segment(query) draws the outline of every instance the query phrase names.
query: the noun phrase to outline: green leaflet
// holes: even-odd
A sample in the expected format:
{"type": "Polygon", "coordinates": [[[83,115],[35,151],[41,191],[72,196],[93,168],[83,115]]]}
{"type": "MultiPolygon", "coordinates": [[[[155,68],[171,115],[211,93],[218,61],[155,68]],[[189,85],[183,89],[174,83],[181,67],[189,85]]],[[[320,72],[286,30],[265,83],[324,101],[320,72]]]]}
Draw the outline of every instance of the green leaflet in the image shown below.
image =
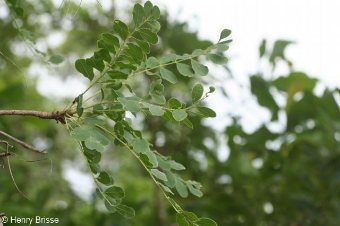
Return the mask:
{"type": "Polygon", "coordinates": [[[209,71],[207,66],[205,66],[196,61],[192,59],[191,61],[192,69],[194,70],[195,74],[202,76],[203,76],[207,75],[209,71]]]}
{"type": "Polygon", "coordinates": [[[75,67],[77,70],[79,72],[84,75],[84,76],[90,80],[92,80],[94,76],[93,70],[91,66],[87,64],[85,59],[78,59],[75,63],[75,67]]]}
{"type": "Polygon", "coordinates": [[[158,179],[163,181],[167,181],[167,178],[165,174],[157,169],[151,169],[150,171],[152,174],[153,175],[158,179]]]}
{"type": "Polygon", "coordinates": [[[59,64],[63,62],[64,61],[64,57],[60,55],[56,54],[55,55],[51,55],[48,61],[53,64],[59,64]]]}
{"type": "Polygon", "coordinates": [[[202,98],[204,90],[202,85],[201,84],[197,84],[193,87],[192,92],[192,102],[194,103],[198,101],[202,98]]]}
{"type": "Polygon", "coordinates": [[[197,109],[202,117],[216,117],[216,113],[211,109],[210,108],[201,106],[202,107],[197,107],[197,109]]]}
{"type": "Polygon", "coordinates": [[[173,118],[177,121],[179,122],[184,120],[187,116],[188,115],[185,110],[181,109],[177,109],[173,111],[172,114],[173,118]]]}
{"type": "Polygon", "coordinates": [[[162,78],[173,84],[175,84],[177,81],[177,79],[174,73],[171,71],[165,68],[161,68],[160,70],[160,74],[162,78]]]}
{"type": "Polygon", "coordinates": [[[193,77],[194,75],[194,73],[192,69],[189,65],[182,63],[176,63],[176,65],[178,72],[184,76],[189,77],[193,77]]]}
{"type": "Polygon", "coordinates": [[[113,179],[112,178],[107,172],[103,171],[104,172],[100,172],[100,173],[96,179],[101,183],[107,185],[109,185],[113,183],[113,179]]]}
{"type": "Polygon", "coordinates": [[[71,133],[71,136],[75,138],[76,140],[80,141],[84,141],[86,147],[92,150],[96,150],[100,152],[104,151],[105,146],[109,144],[109,142],[108,138],[104,135],[102,133],[98,128],[87,125],[83,125],[74,129],[71,133]]]}

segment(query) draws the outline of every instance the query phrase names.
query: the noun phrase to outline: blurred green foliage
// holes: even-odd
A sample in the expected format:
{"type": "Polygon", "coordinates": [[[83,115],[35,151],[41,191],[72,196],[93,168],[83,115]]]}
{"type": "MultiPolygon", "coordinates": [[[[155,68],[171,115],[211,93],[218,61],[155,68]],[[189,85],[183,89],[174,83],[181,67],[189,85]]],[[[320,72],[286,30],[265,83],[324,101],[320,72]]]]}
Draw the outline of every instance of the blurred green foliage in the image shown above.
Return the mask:
{"type": "MultiPolygon", "coordinates": [[[[193,197],[183,201],[185,208],[200,215],[212,217],[221,225],[273,225],[294,226],[317,225],[340,225],[340,134],[339,89],[333,90],[326,88],[317,92],[320,81],[294,69],[293,64],[284,55],[285,47],[291,42],[280,40],[270,49],[264,41],[260,49],[261,60],[273,69],[270,75],[260,72],[250,77],[250,91],[260,105],[271,113],[271,119],[251,132],[246,132],[239,117],[233,115],[232,123],[228,125],[223,134],[217,132],[200,119],[192,119],[194,130],[189,128],[164,122],[157,117],[143,118],[141,124],[152,142],[162,154],[171,155],[188,168],[182,176],[202,182],[205,196],[200,199],[193,197]],[[228,147],[230,152],[227,161],[219,161],[217,149],[220,145],[228,147]],[[278,63],[287,63],[290,72],[282,76],[273,75],[278,63]],[[227,144],[219,144],[222,136],[227,140],[227,144]],[[207,163],[207,167],[203,167],[197,156],[207,163]],[[273,124],[279,124],[280,129],[273,130],[273,124]],[[212,141],[207,145],[206,140],[212,141]]],[[[124,185],[127,195],[125,202],[136,209],[136,217],[127,221],[119,215],[107,213],[94,194],[85,200],[66,181],[64,175],[67,163],[71,163],[75,169],[87,173],[84,161],[77,153],[77,146],[66,134],[64,128],[54,122],[28,118],[0,117],[0,129],[31,143],[41,140],[47,145],[49,153],[47,158],[29,153],[16,145],[12,151],[16,154],[10,158],[12,171],[18,186],[30,199],[25,199],[16,189],[10,176],[6,163],[0,160],[0,212],[5,212],[7,216],[33,217],[37,216],[58,217],[63,225],[137,225],[175,225],[175,213],[162,198],[158,190],[150,181],[141,167],[121,149],[117,148],[113,154],[105,155],[105,167],[120,179],[116,183],[124,185]]],[[[52,70],[56,70],[47,62],[52,55],[61,54],[65,60],[57,68],[61,77],[66,78],[75,72],[72,64],[75,56],[82,56],[94,50],[98,34],[110,24],[116,11],[113,7],[105,11],[98,3],[81,6],[67,1],[59,8],[48,0],[38,4],[34,1],[15,1],[25,10],[11,10],[8,15],[0,18],[0,69],[0,109],[24,109],[53,110],[63,107],[63,101],[57,102],[42,96],[36,90],[36,81],[25,74],[35,59],[52,70]],[[37,40],[45,40],[51,31],[61,31],[65,33],[65,40],[60,46],[42,51],[37,46],[37,40]],[[22,55],[15,46],[31,51],[22,55]],[[65,21],[72,24],[70,29],[63,27],[65,21]],[[42,26],[41,21],[49,21],[42,26]]],[[[161,21],[160,42],[152,48],[152,54],[159,57],[163,50],[180,54],[207,47],[210,43],[199,39],[196,33],[188,31],[185,24],[170,21],[164,16],[161,21]]],[[[187,78],[182,80],[171,88],[168,95],[175,95],[180,91],[188,94],[178,98],[190,101],[191,93],[187,78]]],[[[0,7],[7,8],[2,2],[0,7]]]]}

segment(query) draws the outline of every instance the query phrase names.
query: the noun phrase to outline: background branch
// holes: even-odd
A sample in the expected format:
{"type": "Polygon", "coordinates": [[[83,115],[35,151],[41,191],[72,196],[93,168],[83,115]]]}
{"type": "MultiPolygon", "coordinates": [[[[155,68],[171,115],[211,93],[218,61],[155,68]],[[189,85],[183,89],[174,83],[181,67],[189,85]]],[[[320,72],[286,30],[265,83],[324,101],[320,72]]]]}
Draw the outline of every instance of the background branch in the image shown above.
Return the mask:
{"type": "Polygon", "coordinates": [[[0,135],[1,135],[15,142],[28,150],[42,154],[48,153],[44,150],[40,150],[36,148],[29,144],[25,143],[25,142],[14,137],[0,130],[0,135]]]}

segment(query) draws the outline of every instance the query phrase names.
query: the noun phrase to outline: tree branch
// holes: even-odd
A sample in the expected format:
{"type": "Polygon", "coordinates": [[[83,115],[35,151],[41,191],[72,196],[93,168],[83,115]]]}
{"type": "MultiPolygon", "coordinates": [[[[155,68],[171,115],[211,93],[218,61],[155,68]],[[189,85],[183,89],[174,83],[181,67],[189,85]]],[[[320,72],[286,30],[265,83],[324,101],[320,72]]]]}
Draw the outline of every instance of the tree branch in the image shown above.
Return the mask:
{"type": "Polygon", "coordinates": [[[0,135],[1,135],[15,142],[28,150],[42,154],[46,154],[47,152],[44,150],[40,150],[34,147],[29,144],[25,143],[25,142],[18,139],[0,130],[0,135]]]}
{"type": "Polygon", "coordinates": [[[37,117],[43,119],[53,119],[57,121],[58,122],[62,122],[60,123],[65,124],[65,118],[70,116],[73,114],[69,109],[65,109],[67,110],[52,112],[33,111],[31,110],[0,110],[0,116],[3,115],[7,115],[26,116],[30,116],[37,117]]]}

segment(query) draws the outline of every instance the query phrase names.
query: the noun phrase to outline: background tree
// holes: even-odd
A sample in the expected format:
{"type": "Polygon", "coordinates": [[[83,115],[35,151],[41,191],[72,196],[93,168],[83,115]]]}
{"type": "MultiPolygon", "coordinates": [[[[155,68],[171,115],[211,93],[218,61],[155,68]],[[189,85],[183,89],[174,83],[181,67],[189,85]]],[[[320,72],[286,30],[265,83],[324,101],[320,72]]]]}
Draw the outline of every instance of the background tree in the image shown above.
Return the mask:
{"type": "MultiPolygon", "coordinates": [[[[294,70],[293,64],[285,59],[284,52],[287,41],[278,41],[270,51],[263,42],[260,53],[263,62],[274,69],[269,75],[260,71],[250,78],[250,88],[244,87],[244,92],[252,92],[260,105],[271,112],[272,120],[251,133],[245,132],[238,116],[234,114],[227,116],[235,119],[223,135],[215,131],[198,118],[190,118],[195,129],[169,123],[152,116],[141,117],[139,125],[152,143],[162,154],[169,155],[186,167],[183,177],[200,181],[204,186],[204,198],[177,199],[188,209],[202,216],[209,216],[222,225],[339,225],[338,167],[339,163],[339,106],[336,101],[339,90],[326,90],[316,93],[315,88],[320,82],[294,70]],[[230,154],[228,161],[220,161],[217,156],[220,136],[226,136],[230,154]],[[275,76],[275,65],[279,62],[287,62],[292,71],[281,77],[275,76]],[[283,129],[273,133],[272,126],[278,120],[283,129]],[[210,138],[210,146],[203,138],[210,138]],[[208,167],[202,167],[202,162],[206,162],[208,167]]],[[[30,200],[26,200],[16,189],[6,167],[1,169],[0,186],[0,210],[9,215],[28,216],[41,215],[61,218],[62,225],[114,225],[175,225],[175,213],[160,195],[159,190],[148,178],[148,174],[118,147],[114,153],[102,155],[104,167],[116,176],[115,183],[123,185],[126,190],[125,203],[134,208],[138,214],[133,218],[128,220],[116,214],[109,214],[95,195],[86,200],[64,180],[65,170],[70,163],[78,170],[88,172],[84,159],[77,151],[77,145],[56,122],[32,118],[0,117],[0,129],[39,147],[49,149],[48,157],[28,152],[17,146],[11,151],[15,153],[10,159],[12,171],[18,186],[30,200]]],[[[76,76],[73,63],[78,58],[94,52],[99,34],[106,31],[115,15],[115,9],[104,10],[99,4],[79,6],[68,1],[58,11],[51,2],[39,5],[26,1],[20,3],[25,12],[21,18],[15,14],[15,9],[0,22],[2,39],[1,50],[0,108],[53,110],[62,109],[70,100],[52,101],[36,92],[36,82],[24,75],[33,64],[48,66],[50,74],[58,70],[58,76],[67,77],[76,76]],[[59,47],[46,49],[43,53],[34,42],[46,38],[52,30],[65,32],[65,41],[59,47]],[[46,15],[49,22],[42,27],[37,20],[46,15]],[[65,29],[60,21],[72,22],[71,28],[65,29]],[[47,62],[60,62],[59,54],[65,58],[63,63],[55,65],[47,62]],[[31,49],[23,54],[21,49],[31,49]],[[25,48],[13,48],[16,46],[25,46],[25,48]],[[17,25],[12,22],[16,17],[17,25]]],[[[189,53],[196,49],[204,49],[213,43],[200,40],[195,33],[188,32],[185,24],[171,23],[164,16],[161,20],[160,41],[151,48],[151,55],[158,57],[169,50],[177,54],[189,53]]],[[[198,82],[178,76],[179,81],[165,92],[165,97],[175,96],[184,101],[190,100],[192,86],[198,82]]],[[[148,86],[151,81],[146,79],[131,85],[135,89],[141,85],[148,86]]],[[[200,77],[202,83],[211,84],[211,79],[200,77]]],[[[230,103],[226,97],[225,104],[230,103]]]]}

